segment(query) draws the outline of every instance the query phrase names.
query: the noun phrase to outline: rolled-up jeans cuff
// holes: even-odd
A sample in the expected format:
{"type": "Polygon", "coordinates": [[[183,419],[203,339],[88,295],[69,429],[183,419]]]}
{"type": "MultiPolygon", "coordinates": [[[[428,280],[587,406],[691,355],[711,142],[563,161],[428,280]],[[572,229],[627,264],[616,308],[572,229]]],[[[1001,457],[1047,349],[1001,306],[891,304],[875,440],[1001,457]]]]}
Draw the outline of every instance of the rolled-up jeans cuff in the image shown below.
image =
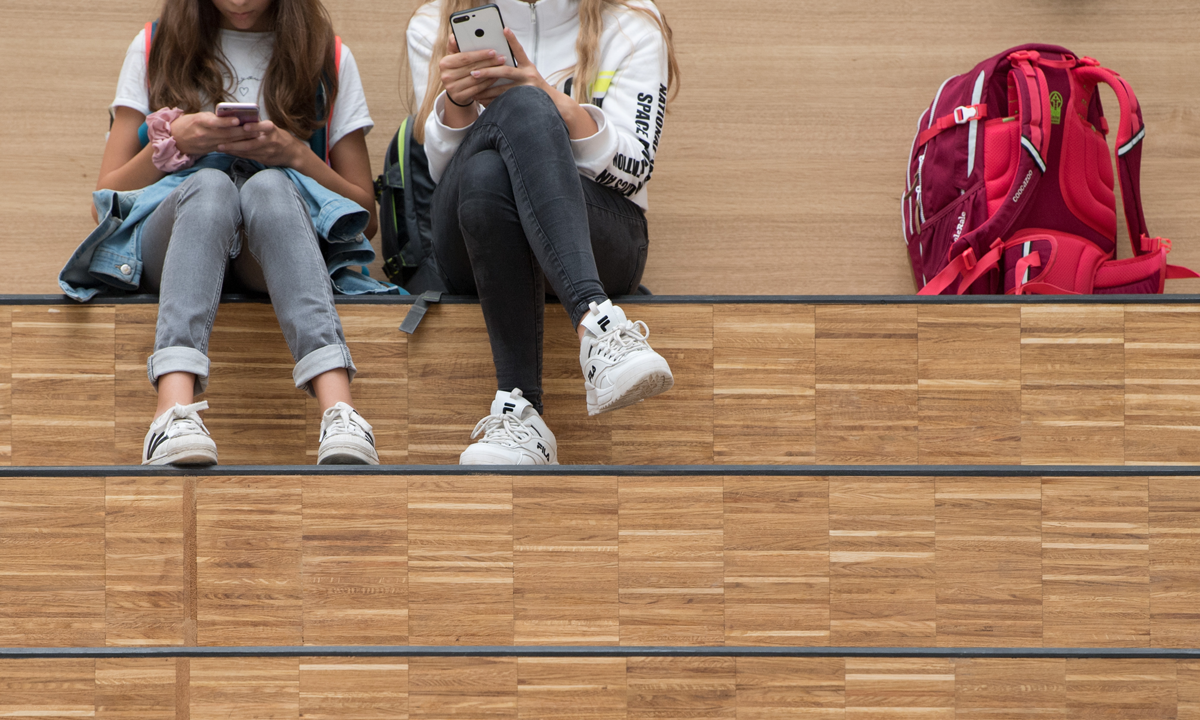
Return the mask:
{"type": "Polygon", "coordinates": [[[205,354],[194,348],[178,346],[164,348],[154,352],[147,360],[147,371],[150,382],[157,391],[159,377],[165,374],[176,372],[185,372],[193,374],[196,378],[194,393],[199,394],[204,392],[208,383],[210,367],[210,362],[205,354]]]}
{"type": "Polygon", "coordinates": [[[353,363],[348,347],[344,343],[325,346],[311,352],[294,365],[293,376],[296,387],[305,391],[308,395],[315,396],[311,384],[313,378],[331,370],[345,368],[351,382],[356,374],[356,368],[353,363]]]}

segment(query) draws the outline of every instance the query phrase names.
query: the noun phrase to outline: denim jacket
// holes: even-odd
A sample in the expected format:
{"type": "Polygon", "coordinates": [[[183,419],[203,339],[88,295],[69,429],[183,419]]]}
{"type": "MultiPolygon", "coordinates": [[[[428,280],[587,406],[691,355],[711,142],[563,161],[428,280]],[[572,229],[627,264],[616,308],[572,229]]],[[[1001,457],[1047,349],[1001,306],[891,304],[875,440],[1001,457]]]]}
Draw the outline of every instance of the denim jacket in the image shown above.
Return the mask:
{"type": "MultiPolygon", "coordinates": [[[[84,303],[101,293],[138,290],[142,275],[141,238],[143,223],[164,199],[195,171],[210,167],[227,173],[234,162],[251,162],[220,153],[212,153],[202,157],[190,168],[168,175],[153,185],[134,191],[100,190],[92,193],[100,223],[77,248],[60,273],[58,283],[67,296],[84,303]]],[[[376,257],[371,244],[362,234],[369,220],[369,213],[357,204],[325,188],[314,180],[291,169],[285,169],[308,208],[335,291],[349,295],[373,293],[403,293],[397,286],[371,278],[350,267],[368,265],[376,257]]],[[[263,169],[261,165],[252,162],[254,169],[263,169]]]]}

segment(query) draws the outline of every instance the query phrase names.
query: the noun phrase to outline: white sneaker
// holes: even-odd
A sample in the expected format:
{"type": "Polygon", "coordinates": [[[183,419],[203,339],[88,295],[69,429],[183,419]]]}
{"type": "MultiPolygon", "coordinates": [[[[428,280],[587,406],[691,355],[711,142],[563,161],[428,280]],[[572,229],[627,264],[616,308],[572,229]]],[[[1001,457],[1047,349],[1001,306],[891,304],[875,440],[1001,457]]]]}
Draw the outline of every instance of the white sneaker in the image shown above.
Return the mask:
{"type": "Polygon", "coordinates": [[[669,390],[673,385],[673,376],[665,359],[651,348],[647,342],[649,330],[643,321],[629,322],[620,307],[607,300],[601,304],[591,303],[591,309],[582,322],[586,331],[580,347],[580,364],[585,377],[588,414],[593,415],[627,406],[669,390]]]}
{"type": "Polygon", "coordinates": [[[521,389],[515,389],[510,392],[498,391],[491,405],[490,414],[479,421],[472,433],[472,439],[482,436],[479,441],[469,446],[460,456],[460,465],[558,465],[556,441],[553,434],[532,405],[523,398],[521,389]]]}
{"type": "Polygon", "coordinates": [[[340,465],[378,465],[379,461],[371,426],[355,409],[343,402],[338,402],[324,412],[321,423],[320,444],[318,455],[318,464],[323,465],[335,464],[340,465]]]}
{"type": "Polygon", "coordinates": [[[217,448],[197,412],[208,409],[206,400],[185,406],[177,404],[152,422],[144,441],[142,465],[212,465],[218,462],[217,448]]]}

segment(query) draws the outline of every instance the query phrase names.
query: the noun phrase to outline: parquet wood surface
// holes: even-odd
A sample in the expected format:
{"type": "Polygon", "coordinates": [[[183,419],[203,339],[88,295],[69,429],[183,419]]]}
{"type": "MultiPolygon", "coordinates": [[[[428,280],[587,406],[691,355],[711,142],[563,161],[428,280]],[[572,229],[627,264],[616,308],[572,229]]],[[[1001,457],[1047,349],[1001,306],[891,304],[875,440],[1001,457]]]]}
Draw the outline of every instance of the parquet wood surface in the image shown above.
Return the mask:
{"type": "MultiPolygon", "coordinates": [[[[653,345],[669,359],[677,382],[672,391],[643,404],[588,418],[574,337],[562,308],[548,307],[545,364],[545,418],[557,436],[560,463],[571,464],[1193,464],[1200,425],[1199,313],[1187,306],[1087,305],[957,306],[728,305],[698,304],[628,305],[633,316],[649,322],[653,345]]],[[[7,342],[0,313],[0,380],[11,377],[10,406],[0,381],[0,438],[11,427],[11,457],[0,460],[18,465],[137,464],[155,398],[145,378],[145,358],[152,351],[155,308],[137,305],[0,307],[13,318],[7,342]]],[[[376,429],[377,444],[385,464],[454,464],[494,394],[494,368],[478,305],[435,305],[412,338],[396,330],[408,306],[342,305],[339,309],[356,365],[355,402],[376,429]]],[[[225,464],[308,464],[315,461],[319,423],[318,405],[291,384],[291,358],[268,305],[228,304],[221,308],[213,334],[213,372],[205,417],[225,464]]]]}
{"type": "MultiPolygon", "coordinates": [[[[683,75],[682,88],[668,115],[651,188],[651,244],[645,282],[658,293],[911,293],[912,281],[896,223],[904,169],[915,123],[943,80],[1006,48],[1032,40],[1059,43],[1117,69],[1138,92],[1148,127],[1143,166],[1143,197],[1151,231],[1175,239],[1174,261],[1200,266],[1200,242],[1194,199],[1200,192],[1195,115],[1200,106],[1200,82],[1190,70],[1200,58],[1195,42],[1200,18],[1190,0],[1141,2],[1135,12],[1116,0],[1046,4],[1032,0],[976,2],[969,13],[952,0],[859,4],[772,0],[745,5],[733,16],[721,0],[660,0],[658,6],[670,17],[683,75]],[[879,122],[879,108],[887,108],[888,122],[879,122]]],[[[124,52],[142,24],[156,16],[159,0],[9,0],[0,7],[0,57],[8,71],[0,79],[0,95],[21,100],[0,107],[0,178],[5,256],[22,262],[0,285],[1,292],[57,292],[56,272],[91,228],[88,195],[95,185],[111,101],[124,52]],[[27,252],[28,238],[37,238],[39,253],[27,252]],[[63,109],[51,115],[30,108],[63,109]]],[[[403,29],[416,0],[326,0],[337,31],[354,51],[376,127],[367,140],[376,171],[387,144],[406,112],[407,79],[402,79],[403,29]]],[[[1171,282],[1171,291],[1197,292],[1200,280],[1171,282]]],[[[1112,119],[1116,104],[1105,100],[1112,119]]]]}
{"type": "Polygon", "coordinates": [[[7,717],[170,719],[257,718],[296,720],[442,718],[537,720],[633,720],[682,719],[772,720],[776,718],[946,720],[1096,720],[1115,717],[1142,720],[1193,720],[1200,705],[1200,666],[1193,662],[1165,660],[1002,660],[663,658],[591,659],[312,658],[294,659],[191,659],[187,673],[176,673],[173,660],[0,660],[0,713],[7,717]]]}
{"type": "Polygon", "coordinates": [[[724,477],[426,476],[125,477],[0,479],[0,646],[57,646],[417,644],[669,645],[1195,647],[1200,631],[1196,542],[1200,493],[1193,478],[724,477]]]}

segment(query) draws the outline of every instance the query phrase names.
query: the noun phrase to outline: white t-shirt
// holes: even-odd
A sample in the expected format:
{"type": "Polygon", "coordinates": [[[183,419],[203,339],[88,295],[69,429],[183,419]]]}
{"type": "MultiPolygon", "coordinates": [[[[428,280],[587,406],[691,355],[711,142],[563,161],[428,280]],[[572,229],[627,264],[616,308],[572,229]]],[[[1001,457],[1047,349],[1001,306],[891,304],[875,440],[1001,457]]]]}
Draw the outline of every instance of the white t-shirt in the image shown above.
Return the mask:
{"type": "MultiPolygon", "coordinates": [[[[219,34],[220,48],[236,76],[232,78],[226,77],[226,86],[231,88],[234,102],[258,102],[262,119],[269,119],[261,88],[262,79],[266,73],[274,42],[274,33],[257,33],[220,29],[219,34]]],[[[338,92],[333,111],[328,148],[332,148],[348,133],[361,129],[367,134],[374,125],[369,113],[361,81],[354,58],[349,48],[343,43],[340,62],[338,92]]],[[[129,46],[120,74],[116,96],[110,109],[120,106],[131,108],[145,115],[151,114],[146,76],[145,31],[144,27],[129,46]]],[[[205,110],[212,111],[213,103],[206,103],[205,110]]]]}

